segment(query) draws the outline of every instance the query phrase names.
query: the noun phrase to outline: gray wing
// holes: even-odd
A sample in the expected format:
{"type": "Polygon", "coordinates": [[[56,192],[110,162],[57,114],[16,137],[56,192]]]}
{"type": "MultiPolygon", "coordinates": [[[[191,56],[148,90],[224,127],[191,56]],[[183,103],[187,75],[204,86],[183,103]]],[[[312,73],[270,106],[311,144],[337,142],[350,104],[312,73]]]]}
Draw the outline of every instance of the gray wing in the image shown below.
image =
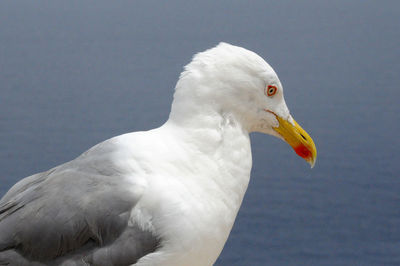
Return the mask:
{"type": "Polygon", "coordinates": [[[159,245],[160,240],[150,232],[135,226],[127,226],[130,212],[139,199],[140,195],[134,195],[128,191],[128,187],[110,166],[101,171],[97,166],[91,166],[90,162],[85,162],[85,167],[81,167],[72,161],[51,170],[25,178],[14,186],[0,201],[0,265],[109,265],[127,265],[135,263],[141,257],[156,250],[159,245]]]}

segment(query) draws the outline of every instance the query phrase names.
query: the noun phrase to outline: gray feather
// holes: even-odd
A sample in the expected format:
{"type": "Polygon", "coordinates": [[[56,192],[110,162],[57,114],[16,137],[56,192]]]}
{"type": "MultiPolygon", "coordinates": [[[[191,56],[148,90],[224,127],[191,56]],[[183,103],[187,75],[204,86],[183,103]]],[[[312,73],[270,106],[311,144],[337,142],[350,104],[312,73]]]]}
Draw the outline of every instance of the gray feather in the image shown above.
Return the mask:
{"type": "Polygon", "coordinates": [[[150,232],[137,227],[128,226],[128,221],[131,210],[137,203],[141,195],[134,195],[120,176],[118,169],[109,159],[110,147],[107,143],[93,147],[98,155],[101,148],[103,156],[91,157],[91,150],[74,160],[45,172],[25,178],[15,185],[0,201],[0,265],[38,265],[42,263],[49,265],[126,265],[135,263],[139,258],[156,250],[161,240],[150,232]]]}

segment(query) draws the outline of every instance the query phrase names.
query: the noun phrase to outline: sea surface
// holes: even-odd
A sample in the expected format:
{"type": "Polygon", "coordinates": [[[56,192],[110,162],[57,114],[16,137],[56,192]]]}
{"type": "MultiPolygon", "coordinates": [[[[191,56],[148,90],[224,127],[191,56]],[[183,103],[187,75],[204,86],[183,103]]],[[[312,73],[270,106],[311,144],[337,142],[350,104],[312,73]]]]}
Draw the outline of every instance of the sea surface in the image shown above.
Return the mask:
{"type": "Polygon", "coordinates": [[[400,104],[400,1],[312,1],[227,1],[154,1],[37,1],[3,0],[0,4],[0,197],[21,178],[53,167],[74,158],[98,142],[119,134],[158,127],[167,119],[175,84],[183,66],[189,62],[193,54],[214,46],[222,41],[245,47],[258,53],[274,67],[284,87],[286,101],[293,116],[314,138],[318,151],[317,165],[312,169],[281,140],[263,134],[252,134],[253,158],[252,176],[246,196],[229,239],[216,265],[400,265],[400,104]]]}

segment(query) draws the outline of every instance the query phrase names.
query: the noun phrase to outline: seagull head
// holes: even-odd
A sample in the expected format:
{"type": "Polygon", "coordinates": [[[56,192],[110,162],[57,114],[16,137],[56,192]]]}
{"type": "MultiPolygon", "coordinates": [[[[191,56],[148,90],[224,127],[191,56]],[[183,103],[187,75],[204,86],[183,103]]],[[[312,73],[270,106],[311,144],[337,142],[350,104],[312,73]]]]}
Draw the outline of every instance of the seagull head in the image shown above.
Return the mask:
{"type": "Polygon", "coordinates": [[[271,66],[263,59],[255,53],[243,48],[225,43],[221,43],[215,47],[195,55],[190,63],[185,67],[176,86],[170,118],[188,122],[185,118],[191,117],[201,114],[205,116],[211,116],[215,114],[234,117],[247,132],[260,132],[272,135],[282,139],[288,143],[300,157],[304,159],[313,167],[315,163],[317,154],[315,144],[309,135],[293,118],[285,102],[282,85],[277,75],[271,66]]]}

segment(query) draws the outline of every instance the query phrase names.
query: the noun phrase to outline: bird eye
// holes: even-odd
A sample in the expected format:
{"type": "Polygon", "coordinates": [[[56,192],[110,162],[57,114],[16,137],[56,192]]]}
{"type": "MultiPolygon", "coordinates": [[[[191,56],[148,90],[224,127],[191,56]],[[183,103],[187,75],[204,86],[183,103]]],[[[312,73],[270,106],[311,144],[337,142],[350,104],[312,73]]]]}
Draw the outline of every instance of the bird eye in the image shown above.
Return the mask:
{"type": "Polygon", "coordinates": [[[266,94],[265,92],[266,95],[271,97],[271,96],[275,95],[277,91],[277,87],[272,85],[268,85],[268,86],[265,90],[266,94]]]}

